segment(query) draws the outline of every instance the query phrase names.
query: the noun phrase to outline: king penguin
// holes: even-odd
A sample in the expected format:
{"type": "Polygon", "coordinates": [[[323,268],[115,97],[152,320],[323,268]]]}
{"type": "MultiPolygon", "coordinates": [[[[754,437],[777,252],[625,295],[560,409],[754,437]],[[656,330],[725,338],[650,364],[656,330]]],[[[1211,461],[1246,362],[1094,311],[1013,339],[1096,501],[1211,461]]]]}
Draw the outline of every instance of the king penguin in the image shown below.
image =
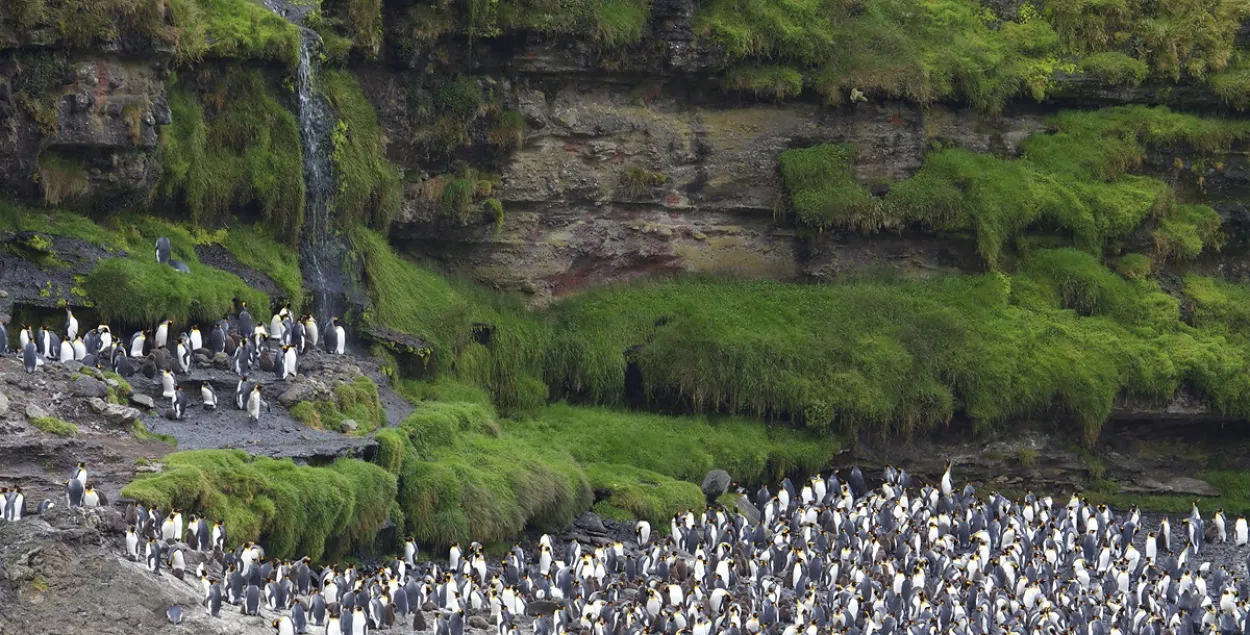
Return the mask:
{"type": "Polygon", "coordinates": [[[297,376],[297,366],[298,360],[295,345],[290,345],[285,347],[284,360],[284,374],[282,379],[292,378],[297,376]]]}
{"type": "Polygon", "coordinates": [[[326,335],[327,352],[334,354],[344,354],[345,348],[345,331],[341,325],[338,317],[332,319],[332,324],[326,335]]]}
{"type": "Polygon", "coordinates": [[[172,400],[172,410],[174,418],[180,420],[185,418],[189,404],[189,399],[186,395],[182,387],[178,386],[175,390],[175,394],[172,400]]]}
{"type": "Polygon", "coordinates": [[[34,342],[27,342],[24,347],[23,352],[23,365],[26,373],[34,373],[37,367],[42,361],[39,356],[34,342]]]}
{"type": "Polygon", "coordinates": [[[251,316],[247,309],[247,301],[241,301],[240,306],[240,310],[237,316],[238,333],[243,337],[248,337],[253,331],[253,321],[251,316]]]}
{"type": "Polygon", "coordinates": [[[173,373],[168,370],[162,370],[162,386],[163,390],[162,395],[163,397],[172,399],[175,395],[175,391],[176,385],[173,373]]]}
{"type": "Polygon", "coordinates": [[[238,410],[245,410],[247,407],[247,403],[250,392],[250,387],[247,376],[243,375],[237,383],[234,397],[235,405],[238,410]]]}
{"type": "Polygon", "coordinates": [[[146,342],[146,331],[140,330],[135,332],[130,341],[130,355],[137,358],[144,356],[144,349],[146,342]]]}
{"type": "Polygon", "coordinates": [[[74,351],[72,343],[68,340],[61,340],[58,360],[62,363],[68,362],[74,360],[74,351]]]}
{"type": "Polygon", "coordinates": [[[271,337],[279,341],[284,341],[284,318],[279,314],[274,314],[271,319],[269,332],[271,337]]]}
{"type": "Polygon", "coordinates": [[[84,488],[81,482],[76,479],[69,479],[66,483],[65,489],[66,493],[67,507],[72,508],[82,507],[83,503],[84,488]]]}
{"type": "Polygon", "coordinates": [[[171,251],[169,238],[162,236],[157,239],[155,249],[157,262],[161,264],[167,264],[169,263],[171,251]]]}
{"type": "Polygon", "coordinates": [[[253,387],[247,403],[247,409],[250,423],[258,423],[259,421],[261,404],[262,400],[261,393],[261,388],[259,384],[253,385],[253,387]]]}
{"type": "Polygon", "coordinates": [[[317,323],[315,317],[310,314],[305,316],[304,324],[306,344],[307,348],[315,348],[319,340],[319,332],[317,323]]]}
{"type": "Polygon", "coordinates": [[[203,405],[206,410],[215,410],[217,406],[217,398],[212,385],[206,381],[202,383],[201,390],[201,394],[203,405]]]}
{"type": "Polygon", "coordinates": [[[86,347],[81,337],[75,339],[72,345],[75,360],[80,361],[84,359],[87,355],[86,347]]]}
{"type": "Polygon", "coordinates": [[[209,338],[209,350],[215,354],[225,352],[226,348],[226,341],[227,337],[226,328],[222,323],[218,323],[211,332],[209,338]]]}
{"type": "Polygon", "coordinates": [[[9,340],[6,326],[4,322],[0,320],[0,355],[8,355],[9,351],[9,340]]]}
{"type": "Polygon", "coordinates": [[[172,319],[167,319],[159,324],[156,330],[154,343],[154,347],[161,348],[167,347],[169,342],[169,333],[173,323],[172,319]]]}
{"type": "Polygon", "coordinates": [[[71,309],[67,308],[66,311],[67,315],[66,328],[66,339],[71,341],[77,337],[79,328],[79,324],[78,321],[73,314],[71,309]]]}
{"type": "Polygon", "coordinates": [[[197,325],[193,325],[189,335],[190,345],[190,351],[197,351],[203,348],[203,340],[201,332],[197,325]]]}

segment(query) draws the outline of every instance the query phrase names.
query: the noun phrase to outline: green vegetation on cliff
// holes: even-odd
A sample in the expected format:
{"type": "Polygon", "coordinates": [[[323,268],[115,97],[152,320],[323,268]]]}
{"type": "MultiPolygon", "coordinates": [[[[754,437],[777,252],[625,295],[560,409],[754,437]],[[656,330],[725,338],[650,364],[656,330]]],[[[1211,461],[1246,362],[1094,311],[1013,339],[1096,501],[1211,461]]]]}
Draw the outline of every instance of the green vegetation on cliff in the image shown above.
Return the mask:
{"type": "Polygon", "coordinates": [[[140,475],[121,492],[123,496],[166,510],[175,507],[203,514],[226,525],[234,542],[264,539],[265,552],[271,557],[294,558],[306,555],[314,559],[335,558],[372,545],[375,536],[387,520],[397,491],[395,477],[376,465],[343,458],[326,467],[301,467],[288,460],[255,457],[238,450],[204,450],[170,454],[163,459],[164,470],[158,474],[140,475]]]}
{"type": "Polygon", "coordinates": [[[402,188],[397,170],[387,159],[381,147],[381,132],[373,106],[367,101],[354,77],[345,71],[326,71],[320,78],[325,95],[340,119],[332,138],[334,174],[338,189],[332,203],[344,226],[357,223],[362,223],[384,232],[388,229],[402,202],[402,188]]]}
{"type": "Polygon", "coordinates": [[[233,213],[254,211],[272,234],[294,243],[303,224],[305,195],[299,126],[295,116],[278,102],[260,71],[233,68],[200,84],[169,81],[169,98],[174,124],[162,133],[163,175],[159,190],[164,200],[176,206],[185,203],[193,222],[206,227],[223,223],[233,213]]]}
{"type": "Polygon", "coordinates": [[[865,232],[916,225],[929,230],[969,232],[976,236],[978,251],[990,266],[1003,266],[1007,250],[1025,234],[1057,234],[1081,248],[1097,253],[1110,242],[1127,237],[1147,221],[1156,221],[1155,242],[1163,257],[1193,258],[1206,246],[1219,243],[1218,215],[1206,205],[1177,205],[1171,186],[1159,179],[1129,174],[1141,166],[1149,150],[1162,153],[1190,150],[1204,156],[1227,151],[1233,143],[1250,137],[1250,125],[1173,113],[1164,108],[1130,106],[1089,112],[1064,112],[1050,118],[1051,131],[1032,135],[1022,145],[1022,158],[1005,159],[953,147],[930,153],[916,174],[891,186],[887,195],[877,198],[855,180],[852,168],[854,149],[847,144],[790,150],[780,155],[781,170],[797,222],[809,228],[865,232]]]}
{"type": "Polygon", "coordinates": [[[298,60],[299,32],[295,26],[252,0],[169,0],[162,2],[147,0],[12,0],[0,9],[0,31],[11,30],[19,42],[25,33],[50,28],[65,44],[77,48],[108,47],[122,37],[133,36],[146,39],[155,47],[171,48],[181,61],[190,62],[204,57],[246,59],[278,62],[294,68],[298,60]]]}
{"type": "Polygon", "coordinates": [[[361,375],[348,382],[341,382],[334,386],[332,398],[328,399],[302,402],[291,408],[292,416],[309,427],[320,429],[340,430],[343,422],[349,420],[356,422],[358,433],[367,433],[386,425],[386,413],[379,399],[378,387],[369,377],[361,375]]]}

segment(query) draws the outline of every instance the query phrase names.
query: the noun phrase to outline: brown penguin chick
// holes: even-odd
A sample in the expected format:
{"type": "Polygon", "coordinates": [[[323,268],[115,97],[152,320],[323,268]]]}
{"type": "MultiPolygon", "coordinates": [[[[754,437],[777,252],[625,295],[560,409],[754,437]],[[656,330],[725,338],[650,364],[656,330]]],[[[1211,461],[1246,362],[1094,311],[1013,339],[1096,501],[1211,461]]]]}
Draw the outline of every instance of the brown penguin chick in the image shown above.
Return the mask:
{"type": "Polygon", "coordinates": [[[172,372],[174,369],[174,358],[166,348],[154,348],[152,354],[155,366],[157,370],[168,370],[172,372]]]}
{"type": "Polygon", "coordinates": [[[228,356],[233,356],[239,345],[239,340],[237,336],[233,334],[226,337],[224,345],[224,351],[228,356]]]}
{"type": "Polygon", "coordinates": [[[416,631],[424,631],[428,629],[423,610],[416,610],[414,613],[413,624],[412,628],[416,631]]]}
{"type": "Polygon", "coordinates": [[[259,364],[262,371],[273,372],[275,367],[275,361],[270,348],[267,347],[263,347],[260,352],[259,364]]]}
{"type": "Polygon", "coordinates": [[[143,364],[141,370],[142,374],[149,379],[155,379],[157,375],[157,370],[154,355],[150,353],[143,358],[143,364]]]}

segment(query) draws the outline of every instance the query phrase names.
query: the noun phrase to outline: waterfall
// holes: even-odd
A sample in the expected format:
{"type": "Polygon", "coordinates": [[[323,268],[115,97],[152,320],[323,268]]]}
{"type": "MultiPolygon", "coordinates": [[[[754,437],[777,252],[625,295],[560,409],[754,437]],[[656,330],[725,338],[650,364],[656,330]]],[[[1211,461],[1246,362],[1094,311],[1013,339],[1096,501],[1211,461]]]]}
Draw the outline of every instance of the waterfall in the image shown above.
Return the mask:
{"type": "Polygon", "coordinates": [[[335,189],[331,158],[331,133],[336,120],[328,103],[316,85],[314,60],[321,46],[320,37],[310,29],[300,27],[302,33],[297,81],[299,118],[303,151],[303,165],[306,188],[305,219],[301,234],[300,254],[305,280],[314,293],[314,310],[320,324],[325,325],[341,311],[340,298],[343,292],[341,267],[335,267],[343,246],[332,234],[329,217],[330,201],[335,189]]]}

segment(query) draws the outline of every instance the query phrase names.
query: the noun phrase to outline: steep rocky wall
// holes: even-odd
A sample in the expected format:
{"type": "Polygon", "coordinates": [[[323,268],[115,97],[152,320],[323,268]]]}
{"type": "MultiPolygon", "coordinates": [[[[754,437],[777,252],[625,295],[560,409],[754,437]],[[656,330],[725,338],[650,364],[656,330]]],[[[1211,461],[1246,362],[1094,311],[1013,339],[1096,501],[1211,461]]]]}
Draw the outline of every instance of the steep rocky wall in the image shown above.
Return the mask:
{"type": "MultiPolygon", "coordinates": [[[[1023,138],[1044,126],[1041,113],[1028,111],[992,118],[968,110],[938,106],[922,108],[900,102],[865,104],[834,109],[810,103],[773,104],[703,93],[680,78],[594,77],[594,72],[573,73],[562,67],[546,66],[544,72],[524,73],[502,83],[505,99],[524,115],[527,127],[522,145],[500,160],[497,195],[506,210],[501,224],[448,222],[437,201],[424,196],[419,177],[409,186],[403,210],[392,230],[392,239],[412,253],[440,259],[498,287],[536,294],[540,298],[563,295],[583,287],[667,272],[709,273],[785,279],[830,279],[845,271],[886,266],[911,273],[979,267],[971,245],[963,238],[892,234],[873,237],[833,235],[800,236],[778,217],[783,191],[776,158],[785,149],[814,143],[851,141],[859,151],[856,175],[866,183],[902,179],[919,167],[924,152],[936,142],[952,143],[978,151],[1012,155],[1023,138]],[[640,174],[649,180],[641,186],[634,185],[640,174]]],[[[362,75],[391,141],[392,157],[407,163],[410,175],[421,170],[410,140],[421,133],[411,125],[404,75],[373,68],[362,75]]]]}
{"type": "Polygon", "coordinates": [[[93,209],[118,207],[143,201],[155,183],[161,167],[154,152],[159,138],[158,127],[171,122],[163,87],[164,65],[158,56],[125,57],[103,52],[72,55],[62,51],[26,51],[0,53],[0,164],[0,188],[11,198],[93,209]]]}

